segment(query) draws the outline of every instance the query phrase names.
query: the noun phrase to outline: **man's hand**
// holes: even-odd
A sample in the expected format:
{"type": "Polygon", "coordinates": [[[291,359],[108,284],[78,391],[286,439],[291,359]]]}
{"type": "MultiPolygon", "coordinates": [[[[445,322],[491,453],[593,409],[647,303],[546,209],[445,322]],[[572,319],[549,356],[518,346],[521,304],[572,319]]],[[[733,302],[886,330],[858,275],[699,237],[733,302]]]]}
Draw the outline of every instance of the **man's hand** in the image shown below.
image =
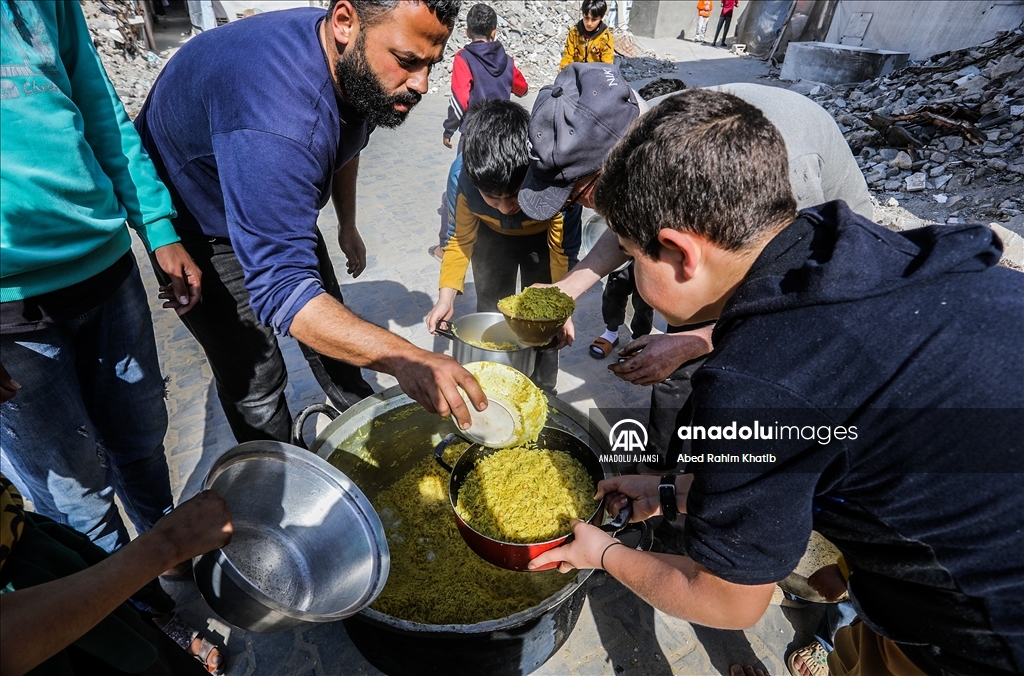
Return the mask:
{"type": "Polygon", "coordinates": [[[572,532],[575,539],[570,543],[544,552],[530,562],[528,566],[531,570],[555,561],[560,562],[558,568],[559,572],[566,573],[574,569],[601,569],[601,557],[605,549],[616,540],[599,528],[576,518],[571,523],[572,532]]]}
{"type": "Polygon", "coordinates": [[[146,536],[160,539],[169,546],[174,558],[174,564],[225,546],[230,542],[233,531],[230,514],[227,509],[227,503],[221,497],[211,490],[205,490],[177,507],[160,519],[146,536]]]}
{"type": "Polygon", "coordinates": [[[605,507],[613,518],[631,500],[633,504],[632,509],[631,522],[637,522],[642,521],[661,514],[659,488],[660,478],[656,476],[644,475],[624,475],[603,480],[598,484],[595,499],[603,499],[607,498],[605,507]]]}
{"type": "Polygon", "coordinates": [[[647,386],[662,382],[684,363],[707,354],[711,351],[710,327],[684,333],[652,335],[643,336],[629,343],[619,352],[619,356],[625,356],[642,349],[640,353],[627,359],[622,363],[613,363],[607,368],[621,379],[636,385],[647,386]]]}
{"type": "Polygon", "coordinates": [[[338,236],[339,245],[346,257],[347,263],[347,271],[353,278],[357,278],[365,270],[366,264],[366,249],[358,229],[353,225],[349,227],[339,227],[338,236]]]}
{"type": "Polygon", "coordinates": [[[563,327],[561,328],[556,336],[558,341],[553,349],[560,349],[573,345],[575,334],[574,325],[571,317],[569,317],[563,327]]]}
{"type": "Polygon", "coordinates": [[[468,407],[457,388],[461,387],[477,410],[484,410],[487,405],[486,396],[474,376],[450,357],[418,349],[415,354],[404,360],[391,371],[406,394],[419,403],[429,412],[444,416],[453,415],[461,429],[467,429],[471,424],[468,407]]]}
{"type": "Polygon", "coordinates": [[[13,398],[21,386],[15,379],[14,381],[4,366],[0,363],[0,403],[3,403],[13,398]]]}
{"type": "Polygon", "coordinates": [[[450,137],[444,136],[443,137],[443,143],[448,149],[452,148],[452,142],[450,137]]]}
{"type": "Polygon", "coordinates": [[[157,248],[154,253],[157,262],[161,269],[171,280],[170,285],[159,286],[159,298],[165,301],[162,307],[174,309],[179,317],[194,307],[201,297],[201,283],[202,273],[180,242],[157,248]]]}

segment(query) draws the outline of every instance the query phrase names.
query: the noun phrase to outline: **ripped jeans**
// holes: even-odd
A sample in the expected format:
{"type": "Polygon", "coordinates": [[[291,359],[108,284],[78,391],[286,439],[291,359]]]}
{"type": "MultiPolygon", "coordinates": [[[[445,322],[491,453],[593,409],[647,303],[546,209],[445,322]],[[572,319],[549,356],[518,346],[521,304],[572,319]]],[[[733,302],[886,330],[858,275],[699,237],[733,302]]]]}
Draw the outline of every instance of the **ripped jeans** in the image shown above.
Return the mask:
{"type": "Polygon", "coordinates": [[[139,533],[149,529],[173,504],[163,443],[168,421],[148,299],[136,264],[131,274],[105,302],[72,320],[37,331],[0,336],[0,361],[22,387],[14,398],[0,406],[0,446],[5,472],[13,470],[12,482],[34,502],[35,511],[82,532],[105,551],[115,551],[130,539],[114,499],[115,491],[139,533]]]}

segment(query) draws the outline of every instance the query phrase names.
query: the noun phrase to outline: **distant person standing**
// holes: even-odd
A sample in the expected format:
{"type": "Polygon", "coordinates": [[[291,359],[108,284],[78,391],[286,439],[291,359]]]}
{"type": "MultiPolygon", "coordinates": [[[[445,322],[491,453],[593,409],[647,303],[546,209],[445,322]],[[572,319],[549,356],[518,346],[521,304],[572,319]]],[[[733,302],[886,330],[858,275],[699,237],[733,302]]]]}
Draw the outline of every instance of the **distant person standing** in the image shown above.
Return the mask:
{"type": "Polygon", "coordinates": [[[602,62],[610,64],[614,62],[614,40],[608,27],[603,20],[607,12],[607,3],[603,0],[583,0],[581,7],[582,19],[570,28],[559,69],[564,69],[568,64],[576,62],[602,62]]]}
{"type": "MultiPolygon", "coordinates": [[[[472,41],[454,55],[452,70],[450,104],[444,126],[443,143],[448,149],[452,147],[452,138],[456,131],[463,132],[467,121],[465,114],[473,103],[487,99],[509,100],[512,93],[521,98],[528,93],[528,83],[496,37],[498,16],[490,6],[482,3],[473,6],[468,13],[466,35],[472,41]]],[[[455,230],[455,212],[459,178],[461,172],[463,143],[460,136],[457,155],[450,168],[442,214],[442,226],[439,235],[439,244],[431,247],[428,252],[443,260],[444,249],[455,230]]]]}
{"type": "Polygon", "coordinates": [[[712,42],[713,47],[717,42],[719,31],[722,30],[722,41],[721,46],[725,48],[725,44],[734,10],[739,4],[738,0],[722,0],[722,7],[719,20],[714,38],[712,42]]]}
{"type": "Polygon", "coordinates": [[[706,33],[713,7],[713,0],[697,0],[698,19],[697,28],[694,39],[694,43],[706,43],[706,33]]]}

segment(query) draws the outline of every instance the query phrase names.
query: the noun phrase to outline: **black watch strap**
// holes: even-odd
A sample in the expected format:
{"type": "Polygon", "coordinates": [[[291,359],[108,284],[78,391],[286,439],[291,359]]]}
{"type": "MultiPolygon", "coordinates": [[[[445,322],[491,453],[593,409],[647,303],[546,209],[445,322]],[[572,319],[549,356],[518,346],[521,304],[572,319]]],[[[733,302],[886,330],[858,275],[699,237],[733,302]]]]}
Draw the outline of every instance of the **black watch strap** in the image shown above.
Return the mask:
{"type": "Polygon", "coordinates": [[[678,515],[678,511],[676,503],[675,475],[671,474],[662,477],[660,481],[659,488],[660,503],[662,508],[663,516],[669,521],[674,521],[678,515]]]}

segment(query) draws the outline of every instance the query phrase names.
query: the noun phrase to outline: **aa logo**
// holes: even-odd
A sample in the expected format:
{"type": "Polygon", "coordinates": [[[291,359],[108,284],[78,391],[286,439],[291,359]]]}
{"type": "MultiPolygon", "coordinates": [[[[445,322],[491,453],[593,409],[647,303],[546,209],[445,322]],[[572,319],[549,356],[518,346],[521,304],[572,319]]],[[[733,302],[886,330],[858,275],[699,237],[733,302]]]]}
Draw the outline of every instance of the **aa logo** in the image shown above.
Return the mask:
{"type": "Polygon", "coordinates": [[[645,453],[648,436],[645,426],[633,419],[624,419],[615,423],[609,433],[609,443],[611,447],[611,452],[638,453],[645,453]]]}

